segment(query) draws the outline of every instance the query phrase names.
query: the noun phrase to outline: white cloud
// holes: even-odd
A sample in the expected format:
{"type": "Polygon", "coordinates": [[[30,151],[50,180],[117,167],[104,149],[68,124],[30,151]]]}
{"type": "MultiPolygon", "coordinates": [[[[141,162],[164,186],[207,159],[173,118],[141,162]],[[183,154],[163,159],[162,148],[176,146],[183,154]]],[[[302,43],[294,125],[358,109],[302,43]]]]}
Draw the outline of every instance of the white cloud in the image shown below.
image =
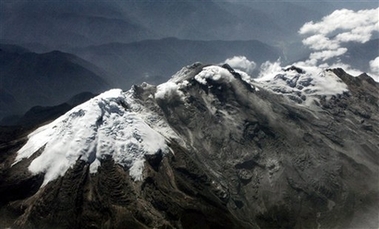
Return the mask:
{"type": "Polygon", "coordinates": [[[163,83],[157,86],[157,90],[155,94],[155,98],[160,99],[170,99],[176,96],[178,96],[182,97],[183,95],[183,94],[179,89],[179,85],[173,82],[169,81],[165,83],[163,83]]]}
{"type": "Polygon", "coordinates": [[[303,44],[310,47],[310,48],[314,50],[333,49],[337,49],[340,47],[338,42],[330,39],[321,34],[315,34],[317,35],[313,35],[303,40],[303,44]]]}
{"type": "Polygon", "coordinates": [[[310,58],[312,62],[316,62],[320,60],[324,61],[333,57],[339,56],[346,53],[347,49],[343,47],[343,44],[349,42],[356,42],[365,43],[371,39],[372,34],[379,31],[379,8],[373,9],[354,11],[345,9],[337,10],[325,17],[319,22],[307,22],[300,28],[299,33],[303,35],[308,35],[308,37],[303,40],[303,44],[313,50],[317,50],[317,52],[311,54],[310,58]]]}
{"type": "Polygon", "coordinates": [[[374,73],[378,74],[379,76],[379,56],[377,57],[373,60],[372,60],[369,62],[370,66],[370,70],[374,73]]]}
{"type": "Polygon", "coordinates": [[[223,62],[229,65],[233,68],[246,72],[248,74],[252,74],[253,71],[256,67],[256,63],[253,61],[248,60],[245,56],[236,56],[227,59],[223,62]]]}
{"type": "Polygon", "coordinates": [[[338,48],[340,49],[332,50],[325,50],[312,53],[311,53],[309,58],[312,60],[322,60],[324,61],[333,57],[336,57],[342,55],[347,52],[347,49],[345,48],[338,48]]]}
{"type": "MultiPolygon", "coordinates": [[[[379,32],[379,8],[367,10],[355,11],[343,9],[334,11],[333,13],[323,18],[318,22],[307,22],[300,28],[299,33],[308,36],[303,40],[303,44],[313,50],[308,59],[304,61],[294,63],[293,65],[301,68],[317,76],[317,71],[321,71],[326,69],[343,68],[349,74],[353,76],[359,76],[364,72],[354,68],[347,64],[341,62],[340,58],[336,58],[334,63],[329,59],[344,55],[348,50],[345,43],[354,42],[364,43],[370,40],[373,34],[379,32]]],[[[273,63],[267,61],[260,66],[260,72],[255,81],[268,81],[274,78],[278,73],[284,69],[281,65],[279,60],[273,63]]],[[[370,69],[368,73],[375,81],[379,82],[379,56],[370,61],[370,69]]]]}
{"type": "Polygon", "coordinates": [[[372,72],[369,73],[376,82],[379,82],[379,56],[377,57],[373,60],[372,59],[369,63],[370,67],[370,71],[372,72]]]}
{"type": "MultiPolygon", "coordinates": [[[[370,28],[378,31],[377,27],[372,28],[378,21],[378,12],[379,8],[375,9],[361,10],[356,12],[351,10],[343,9],[334,11],[333,13],[325,17],[319,22],[308,22],[301,27],[299,31],[300,34],[306,34],[310,33],[317,34],[329,35],[337,30],[342,30],[351,31],[356,28],[370,28]]],[[[360,32],[359,30],[354,32],[360,32]]]]}
{"type": "MultiPolygon", "coordinates": [[[[353,68],[349,65],[342,63],[337,60],[337,63],[329,63],[332,61],[324,62],[326,61],[345,54],[348,50],[345,45],[346,43],[351,42],[365,43],[370,40],[373,34],[379,32],[379,8],[371,9],[356,11],[344,9],[334,11],[333,13],[324,17],[319,22],[306,22],[299,30],[299,34],[308,36],[302,40],[303,44],[313,50],[314,50],[306,61],[295,63],[295,65],[313,66],[317,66],[321,68],[333,68],[340,67],[350,74],[355,76],[359,75],[363,72],[353,68]]],[[[374,60],[370,61],[370,70],[369,74],[375,81],[379,81],[379,57],[374,60]]]]}
{"type": "Polygon", "coordinates": [[[260,72],[258,78],[259,81],[263,81],[271,79],[278,73],[276,72],[280,72],[282,69],[280,60],[275,61],[277,62],[273,62],[267,61],[261,64],[260,68],[260,72]]]}

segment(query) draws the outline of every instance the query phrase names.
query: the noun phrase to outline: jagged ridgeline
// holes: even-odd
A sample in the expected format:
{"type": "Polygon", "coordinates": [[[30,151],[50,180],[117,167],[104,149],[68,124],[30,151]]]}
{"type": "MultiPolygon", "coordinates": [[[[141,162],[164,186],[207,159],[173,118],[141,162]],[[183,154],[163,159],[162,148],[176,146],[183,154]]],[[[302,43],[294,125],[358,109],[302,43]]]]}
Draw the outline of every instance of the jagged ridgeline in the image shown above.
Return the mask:
{"type": "Polygon", "coordinates": [[[57,119],[28,133],[19,130],[2,138],[0,160],[0,228],[26,228],[373,228],[378,226],[379,112],[379,85],[365,74],[357,77],[350,76],[341,69],[324,70],[313,68],[288,67],[258,80],[229,66],[203,65],[198,63],[182,69],[167,82],[157,86],[145,84],[134,86],[128,91],[114,89],[103,93],[72,109],[57,119]]]}

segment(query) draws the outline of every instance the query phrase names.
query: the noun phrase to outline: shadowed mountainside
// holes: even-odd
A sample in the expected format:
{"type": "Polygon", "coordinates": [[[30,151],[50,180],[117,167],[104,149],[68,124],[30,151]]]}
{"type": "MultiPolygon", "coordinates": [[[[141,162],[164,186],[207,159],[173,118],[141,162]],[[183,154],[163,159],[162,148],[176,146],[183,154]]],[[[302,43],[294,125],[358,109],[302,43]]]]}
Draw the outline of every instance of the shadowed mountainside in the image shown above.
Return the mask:
{"type": "Polygon", "coordinates": [[[76,94],[86,91],[97,93],[110,87],[104,77],[106,73],[95,66],[71,54],[55,51],[49,53],[39,54],[28,52],[20,48],[19,49],[9,48],[14,46],[7,46],[7,49],[3,48],[0,49],[0,79],[1,83],[0,88],[0,117],[13,114],[21,114],[33,106],[40,105],[46,106],[58,104],[66,101],[76,94]],[[21,52],[16,50],[22,50],[21,52]]]}

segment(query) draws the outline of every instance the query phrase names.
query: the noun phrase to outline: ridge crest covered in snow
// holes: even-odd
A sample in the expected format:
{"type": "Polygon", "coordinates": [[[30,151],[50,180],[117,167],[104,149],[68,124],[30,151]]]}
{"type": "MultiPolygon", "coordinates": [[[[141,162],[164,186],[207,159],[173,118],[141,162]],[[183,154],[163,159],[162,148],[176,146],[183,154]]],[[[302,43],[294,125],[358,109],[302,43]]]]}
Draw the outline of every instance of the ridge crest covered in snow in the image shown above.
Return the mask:
{"type": "MultiPolygon", "coordinates": [[[[167,124],[165,119],[162,115],[147,107],[145,103],[137,100],[134,95],[136,86],[124,93],[121,89],[113,89],[103,93],[87,102],[76,107],[51,123],[37,129],[29,135],[27,143],[19,150],[14,165],[25,158],[29,158],[40,149],[44,148],[42,153],[30,163],[29,170],[34,174],[45,173],[44,184],[61,176],[80,159],[90,164],[90,172],[95,173],[101,164],[101,159],[107,156],[111,156],[115,162],[128,169],[131,177],[135,180],[142,180],[145,155],[160,153],[166,154],[169,150],[166,141],[176,137],[175,131],[167,124]]],[[[343,93],[348,91],[347,86],[330,70],[321,71],[315,68],[301,69],[294,66],[254,79],[242,71],[233,69],[228,65],[219,66],[215,65],[202,65],[198,63],[178,71],[168,82],[155,86],[144,84],[140,87],[145,89],[150,88],[148,99],[162,101],[176,98],[185,103],[185,88],[192,84],[188,81],[196,82],[201,85],[211,87],[207,84],[211,81],[220,84],[229,84],[239,79],[246,85],[250,86],[250,90],[257,91],[262,88],[278,94],[282,94],[299,104],[311,105],[313,101],[321,96],[329,96],[343,93]]]]}
{"type": "Polygon", "coordinates": [[[309,106],[311,106],[313,102],[318,100],[323,97],[330,97],[334,95],[339,95],[349,92],[348,87],[331,69],[322,69],[315,67],[304,67],[288,66],[288,67],[272,72],[256,79],[254,79],[253,84],[260,87],[270,90],[277,94],[281,94],[285,95],[290,99],[298,104],[303,104],[309,106]]]}

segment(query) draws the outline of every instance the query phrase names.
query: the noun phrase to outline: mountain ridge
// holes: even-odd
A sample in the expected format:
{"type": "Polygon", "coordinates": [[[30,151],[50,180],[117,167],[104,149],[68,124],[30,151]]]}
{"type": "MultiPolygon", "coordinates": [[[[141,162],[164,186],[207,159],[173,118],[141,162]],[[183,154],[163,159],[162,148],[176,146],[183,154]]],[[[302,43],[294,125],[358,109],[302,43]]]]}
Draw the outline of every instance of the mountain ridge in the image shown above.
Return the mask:
{"type": "MultiPolygon", "coordinates": [[[[378,223],[378,193],[376,172],[378,168],[378,146],[375,141],[379,135],[378,117],[379,99],[377,94],[378,84],[365,75],[354,78],[341,69],[332,69],[320,74],[314,74],[314,69],[295,67],[282,69],[271,77],[271,81],[254,81],[245,73],[227,66],[195,64],[182,69],[169,81],[157,86],[146,84],[135,86],[128,92],[117,90],[110,91],[112,98],[108,101],[105,95],[92,99],[88,103],[105,110],[104,116],[94,117],[78,130],[98,128],[116,141],[125,138],[133,147],[120,154],[115,150],[106,150],[108,146],[118,145],[96,133],[88,135],[86,147],[99,140],[99,150],[63,150],[53,144],[38,141],[32,136],[57,136],[69,144],[84,143],[70,125],[76,120],[98,113],[95,108],[76,107],[57,120],[33,132],[29,137],[10,142],[3,147],[1,166],[0,193],[10,190],[20,190],[9,195],[1,195],[1,210],[7,213],[0,221],[9,222],[16,220],[12,227],[29,228],[69,227],[84,228],[111,226],[119,229],[129,225],[134,228],[166,227],[171,228],[260,228],[284,227],[301,228],[372,226],[378,223]],[[298,94],[290,79],[307,79],[310,74],[314,79],[314,84],[327,77],[347,86],[333,92],[320,90],[306,95],[308,99],[313,99],[312,103],[300,104],[291,99],[291,94],[298,94]],[[168,151],[155,148],[149,153],[141,154],[149,142],[140,126],[142,121],[163,136],[168,151]],[[56,170],[57,166],[50,167],[53,159],[40,160],[54,154],[71,159],[70,165],[63,170],[56,170]],[[266,86],[271,82],[280,82],[284,80],[286,91],[266,86]],[[94,151],[99,162],[96,173],[90,168],[95,160],[89,158],[94,151]],[[144,163],[128,159],[120,164],[120,155],[139,157],[144,163]],[[134,165],[139,166],[140,176],[134,176],[134,165]],[[119,130],[107,132],[107,125],[119,130]],[[50,212],[49,216],[41,218],[44,212],[50,212]],[[55,170],[59,176],[50,176],[55,170]],[[337,215],[338,219],[330,216],[337,215]]],[[[311,88],[317,85],[302,85],[311,88]]]]}

